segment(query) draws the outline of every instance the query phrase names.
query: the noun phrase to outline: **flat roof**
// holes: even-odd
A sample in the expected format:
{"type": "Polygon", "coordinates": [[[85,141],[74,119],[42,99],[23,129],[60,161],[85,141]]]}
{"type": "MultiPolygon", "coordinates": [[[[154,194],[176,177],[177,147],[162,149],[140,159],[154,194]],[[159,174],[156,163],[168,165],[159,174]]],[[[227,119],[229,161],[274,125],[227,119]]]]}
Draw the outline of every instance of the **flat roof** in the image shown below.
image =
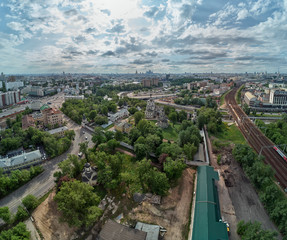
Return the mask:
{"type": "Polygon", "coordinates": [[[65,126],[64,126],[62,127],[61,127],[54,129],[48,131],[51,135],[62,132],[67,130],[69,129],[65,126]]]}
{"type": "Polygon", "coordinates": [[[207,166],[199,166],[197,169],[197,184],[196,197],[193,229],[192,240],[228,240],[228,236],[226,224],[221,221],[220,207],[219,202],[217,188],[215,184],[215,180],[219,181],[218,172],[214,171],[213,167],[207,166]]]}

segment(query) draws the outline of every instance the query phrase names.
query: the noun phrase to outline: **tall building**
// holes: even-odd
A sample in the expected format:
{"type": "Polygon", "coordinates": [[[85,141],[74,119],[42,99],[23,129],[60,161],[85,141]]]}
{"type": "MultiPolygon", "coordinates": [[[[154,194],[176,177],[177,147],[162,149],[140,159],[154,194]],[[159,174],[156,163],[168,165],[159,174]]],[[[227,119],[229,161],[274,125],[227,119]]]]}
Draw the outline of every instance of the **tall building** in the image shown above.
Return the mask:
{"type": "Polygon", "coordinates": [[[160,79],[154,78],[152,79],[143,79],[142,81],[143,87],[145,87],[158,86],[159,80],[160,79]]]}
{"type": "Polygon", "coordinates": [[[269,101],[271,104],[278,105],[287,105],[287,91],[285,91],[277,89],[272,89],[270,93],[270,97],[269,101]]]}
{"type": "Polygon", "coordinates": [[[1,74],[0,81],[4,81],[3,82],[5,81],[5,76],[2,71],[1,74]]]}
{"type": "Polygon", "coordinates": [[[0,93],[0,107],[8,106],[16,103],[20,102],[20,91],[8,91],[10,92],[0,93]]]}

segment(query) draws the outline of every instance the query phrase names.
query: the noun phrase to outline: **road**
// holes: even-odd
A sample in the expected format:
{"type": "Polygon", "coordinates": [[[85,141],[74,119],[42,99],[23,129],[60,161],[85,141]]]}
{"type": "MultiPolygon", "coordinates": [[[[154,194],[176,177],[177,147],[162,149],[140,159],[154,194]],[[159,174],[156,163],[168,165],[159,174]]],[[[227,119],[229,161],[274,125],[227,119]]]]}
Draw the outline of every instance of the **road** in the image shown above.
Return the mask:
{"type": "Polygon", "coordinates": [[[86,136],[89,143],[89,147],[93,147],[93,143],[91,140],[92,135],[86,132],[86,130],[84,134],[81,126],[75,123],[71,120],[65,116],[64,119],[67,123],[67,127],[71,130],[75,130],[75,139],[72,144],[69,150],[65,153],[55,158],[48,161],[43,164],[44,172],[34,178],[26,184],[0,200],[0,207],[8,206],[12,213],[16,213],[19,205],[21,205],[21,200],[29,194],[31,194],[37,197],[41,197],[55,186],[53,174],[59,170],[57,164],[67,158],[68,154],[78,154],[79,150],[79,143],[84,142],[86,136]]]}

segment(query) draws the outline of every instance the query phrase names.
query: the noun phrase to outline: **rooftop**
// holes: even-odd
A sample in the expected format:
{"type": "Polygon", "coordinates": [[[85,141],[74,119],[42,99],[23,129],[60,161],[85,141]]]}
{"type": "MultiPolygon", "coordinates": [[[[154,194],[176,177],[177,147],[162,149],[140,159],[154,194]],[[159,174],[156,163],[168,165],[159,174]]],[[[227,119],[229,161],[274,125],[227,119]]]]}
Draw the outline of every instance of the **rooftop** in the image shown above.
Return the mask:
{"type": "Polygon", "coordinates": [[[255,98],[257,98],[250,92],[246,92],[245,95],[249,100],[255,98]]]}
{"type": "Polygon", "coordinates": [[[35,150],[37,151],[28,152],[28,153],[23,152],[22,154],[8,158],[8,157],[0,159],[0,168],[15,166],[21,164],[25,163],[38,159],[42,157],[42,155],[39,150],[35,150]]]}
{"type": "Polygon", "coordinates": [[[194,217],[193,231],[192,236],[192,240],[228,240],[228,236],[226,224],[221,221],[221,218],[219,202],[217,188],[215,184],[215,180],[219,180],[218,173],[214,171],[212,167],[208,166],[199,166],[198,169],[197,182],[196,199],[194,217]]]}
{"type": "Polygon", "coordinates": [[[99,240],[120,240],[118,239],[125,240],[146,240],[147,233],[139,230],[127,227],[109,219],[105,224],[102,229],[99,235],[99,240]]]}
{"type": "Polygon", "coordinates": [[[142,231],[147,232],[146,240],[158,240],[159,236],[160,228],[158,225],[153,225],[140,222],[137,222],[135,229],[141,230],[142,231]]]}
{"type": "Polygon", "coordinates": [[[67,131],[69,129],[65,126],[57,128],[47,131],[51,134],[51,135],[63,132],[63,131],[67,131]]]}

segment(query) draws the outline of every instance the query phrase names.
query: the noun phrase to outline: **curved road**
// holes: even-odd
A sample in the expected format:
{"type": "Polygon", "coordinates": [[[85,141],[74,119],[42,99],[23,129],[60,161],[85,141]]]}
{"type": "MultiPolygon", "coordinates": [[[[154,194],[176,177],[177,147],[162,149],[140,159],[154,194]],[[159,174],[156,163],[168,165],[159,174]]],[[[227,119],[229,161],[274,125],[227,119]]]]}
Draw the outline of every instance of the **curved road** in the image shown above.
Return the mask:
{"type": "MultiPolygon", "coordinates": [[[[41,174],[34,178],[26,184],[0,200],[0,207],[8,206],[12,213],[16,213],[19,205],[21,205],[21,200],[29,194],[31,194],[39,198],[45,194],[55,186],[53,174],[60,169],[57,164],[67,158],[68,154],[78,154],[79,148],[79,143],[84,142],[87,135],[90,148],[93,144],[91,140],[91,135],[88,133],[84,133],[80,126],[70,120],[66,117],[63,119],[68,122],[67,126],[70,130],[74,130],[76,134],[75,139],[72,144],[69,150],[65,153],[44,163],[43,166],[44,170],[41,174]]],[[[0,224],[2,223],[0,219],[0,224]]]]}

